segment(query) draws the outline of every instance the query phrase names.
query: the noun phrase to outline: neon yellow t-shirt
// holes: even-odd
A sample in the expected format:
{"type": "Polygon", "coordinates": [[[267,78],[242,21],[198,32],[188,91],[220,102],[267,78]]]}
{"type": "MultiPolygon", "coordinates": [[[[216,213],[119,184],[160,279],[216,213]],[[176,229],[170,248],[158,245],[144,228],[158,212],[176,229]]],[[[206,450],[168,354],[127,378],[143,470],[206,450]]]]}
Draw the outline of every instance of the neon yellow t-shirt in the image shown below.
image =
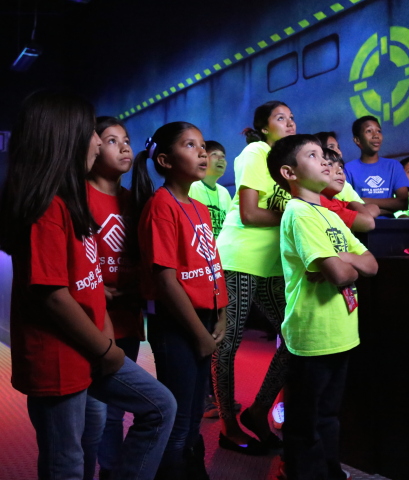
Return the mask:
{"type": "Polygon", "coordinates": [[[190,197],[199,201],[208,207],[212,223],[213,232],[216,240],[221,230],[227,213],[230,207],[231,199],[230,194],[226,188],[216,182],[216,187],[213,189],[202,181],[198,181],[193,183],[192,184],[189,193],[190,197]]]}
{"type": "Polygon", "coordinates": [[[246,273],[263,277],[278,276],[283,275],[282,270],[279,251],[279,227],[258,227],[245,225],[241,222],[238,189],[245,187],[259,191],[258,207],[262,208],[283,211],[287,202],[291,198],[289,194],[279,187],[269,174],[266,159],[271,147],[267,143],[260,141],[248,144],[234,162],[236,192],[217,242],[222,264],[224,269],[246,273]]]}
{"type": "Polygon", "coordinates": [[[338,252],[346,251],[360,255],[366,251],[366,247],[359,242],[336,214],[321,206],[313,205],[298,199],[293,199],[288,204],[282,219],[280,241],[285,283],[286,306],[282,332],[288,348],[291,353],[302,356],[314,356],[331,354],[349,350],[359,344],[357,308],[350,314],[343,296],[336,286],[326,281],[322,283],[312,283],[307,280],[306,271],[315,272],[319,271],[314,261],[319,258],[336,257],[338,252]]]}
{"type": "Polygon", "coordinates": [[[351,184],[346,181],[345,182],[344,186],[341,192],[333,197],[343,201],[351,202],[355,201],[363,204],[365,203],[355,190],[353,188],[351,184]]]}

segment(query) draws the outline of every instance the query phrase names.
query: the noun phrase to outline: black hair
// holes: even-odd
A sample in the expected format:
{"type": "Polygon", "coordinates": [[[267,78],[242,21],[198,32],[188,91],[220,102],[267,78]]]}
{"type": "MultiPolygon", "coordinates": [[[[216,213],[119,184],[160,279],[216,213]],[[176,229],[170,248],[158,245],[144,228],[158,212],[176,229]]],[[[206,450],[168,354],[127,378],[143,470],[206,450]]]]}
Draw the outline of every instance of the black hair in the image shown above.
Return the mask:
{"type": "Polygon", "coordinates": [[[301,148],[308,143],[312,143],[321,146],[320,142],[316,136],[308,134],[294,134],[280,139],[275,142],[267,156],[267,165],[271,176],[276,183],[287,192],[291,193],[290,185],[281,174],[281,167],[285,165],[296,167],[297,163],[296,156],[301,148]]]}
{"type": "Polygon", "coordinates": [[[223,145],[216,141],[211,140],[207,140],[206,142],[205,140],[206,148],[206,152],[208,153],[215,150],[219,150],[223,152],[226,156],[226,152],[225,149],[223,145]]]}
{"type": "Polygon", "coordinates": [[[374,116],[370,115],[366,115],[368,116],[363,116],[354,121],[352,125],[352,131],[353,137],[355,137],[359,138],[361,133],[361,128],[364,123],[368,121],[373,121],[377,123],[380,127],[379,119],[374,116]]]}
{"type": "Polygon", "coordinates": [[[168,154],[172,153],[172,148],[185,130],[192,129],[200,130],[196,126],[190,123],[178,121],[166,124],[156,130],[153,136],[146,141],[146,149],[138,153],[135,158],[132,176],[132,184],[131,188],[134,213],[133,218],[137,226],[140,216],[145,205],[154,192],[154,186],[147,169],[147,159],[151,158],[154,164],[155,169],[159,175],[165,176],[166,170],[158,164],[157,158],[160,153],[168,154]]]}
{"type": "Polygon", "coordinates": [[[333,163],[337,163],[341,164],[342,167],[344,167],[345,163],[341,155],[334,151],[334,150],[324,147],[323,148],[324,158],[333,162],[333,163]]]}
{"type": "Polygon", "coordinates": [[[279,106],[284,106],[288,108],[288,105],[283,102],[277,100],[273,100],[265,103],[256,108],[254,114],[253,125],[253,129],[249,127],[244,129],[242,133],[246,136],[246,140],[247,144],[254,143],[252,142],[262,141],[266,142],[267,137],[262,131],[268,124],[268,120],[273,110],[279,106]]]}
{"type": "Polygon", "coordinates": [[[76,237],[80,239],[96,231],[98,227],[88,208],[85,183],[87,155],[94,130],[95,119],[93,106],[82,98],[72,93],[57,91],[40,91],[29,96],[24,102],[12,131],[9,143],[9,166],[4,189],[0,204],[0,248],[10,254],[17,250],[30,230],[31,225],[45,213],[55,195],[60,195],[70,212],[76,237]]]}
{"type": "Polygon", "coordinates": [[[106,129],[112,126],[121,126],[124,130],[126,134],[127,137],[130,137],[127,129],[125,125],[122,121],[115,117],[109,116],[98,116],[96,119],[96,127],[95,129],[98,135],[101,136],[105,129],[106,129]]]}
{"type": "Polygon", "coordinates": [[[319,139],[323,147],[327,147],[329,137],[333,137],[336,141],[337,140],[337,136],[335,132],[333,131],[324,131],[313,134],[319,139]]]}
{"type": "Polygon", "coordinates": [[[407,158],[402,159],[400,162],[403,168],[404,167],[409,163],[409,157],[405,157],[407,158]]]}

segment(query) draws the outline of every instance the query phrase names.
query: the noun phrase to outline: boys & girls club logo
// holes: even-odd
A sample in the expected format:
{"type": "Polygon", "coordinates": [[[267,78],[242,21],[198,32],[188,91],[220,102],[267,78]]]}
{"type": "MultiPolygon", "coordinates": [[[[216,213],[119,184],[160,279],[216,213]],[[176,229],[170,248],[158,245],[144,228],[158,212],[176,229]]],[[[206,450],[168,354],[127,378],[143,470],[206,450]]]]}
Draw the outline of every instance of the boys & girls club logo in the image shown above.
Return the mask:
{"type": "Polygon", "coordinates": [[[369,37],[360,48],[353,62],[350,70],[349,81],[353,83],[354,95],[350,97],[350,104],[357,118],[366,115],[372,115],[378,118],[381,123],[391,121],[395,127],[409,118],[409,29],[401,26],[391,26],[387,36],[381,36],[376,33],[369,37]]]}

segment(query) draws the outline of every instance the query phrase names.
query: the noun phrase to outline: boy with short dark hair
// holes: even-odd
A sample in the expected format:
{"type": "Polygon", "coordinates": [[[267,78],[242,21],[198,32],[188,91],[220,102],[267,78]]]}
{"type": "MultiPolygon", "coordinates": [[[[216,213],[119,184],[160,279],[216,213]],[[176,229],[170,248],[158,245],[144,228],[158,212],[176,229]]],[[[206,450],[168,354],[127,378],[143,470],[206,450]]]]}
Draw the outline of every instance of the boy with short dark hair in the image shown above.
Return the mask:
{"type": "Polygon", "coordinates": [[[216,239],[220,232],[227,213],[230,207],[231,197],[227,189],[218,183],[218,180],[224,175],[227,164],[225,156],[226,155],[225,148],[218,141],[206,141],[206,150],[208,157],[208,164],[205,179],[192,183],[189,193],[189,196],[199,201],[208,207],[210,214],[212,223],[213,233],[216,239]]]}
{"type": "Polygon", "coordinates": [[[374,204],[368,204],[366,205],[356,201],[342,201],[334,197],[343,190],[346,183],[344,169],[344,162],[341,156],[336,152],[327,148],[323,148],[324,157],[327,161],[330,168],[330,181],[327,187],[321,193],[321,205],[327,208],[335,213],[344,221],[345,225],[353,231],[360,232],[367,232],[375,228],[375,223],[374,218],[378,216],[380,212],[379,207],[374,204]]]}
{"type": "Polygon", "coordinates": [[[381,215],[392,217],[394,212],[398,210],[406,210],[408,206],[408,190],[409,182],[403,168],[397,160],[380,157],[379,152],[382,145],[383,137],[381,127],[376,117],[368,115],[358,119],[352,124],[353,142],[360,148],[361,152],[360,158],[347,163],[345,167],[346,176],[348,181],[365,202],[378,205],[381,210],[381,215]]]}
{"type": "Polygon", "coordinates": [[[353,282],[361,275],[367,276],[376,275],[377,263],[371,253],[359,242],[336,214],[320,205],[320,192],[329,184],[330,172],[319,141],[312,135],[293,135],[277,141],[268,155],[267,162],[271,176],[281,187],[290,192],[293,197],[288,203],[281,222],[280,245],[286,288],[285,292],[287,303],[282,331],[287,347],[291,354],[289,375],[285,390],[284,457],[287,480],[344,480],[348,477],[341,467],[338,451],[339,431],[338,415],[345,382],[349,350],[359,345],[357,304],[353,282]]]}

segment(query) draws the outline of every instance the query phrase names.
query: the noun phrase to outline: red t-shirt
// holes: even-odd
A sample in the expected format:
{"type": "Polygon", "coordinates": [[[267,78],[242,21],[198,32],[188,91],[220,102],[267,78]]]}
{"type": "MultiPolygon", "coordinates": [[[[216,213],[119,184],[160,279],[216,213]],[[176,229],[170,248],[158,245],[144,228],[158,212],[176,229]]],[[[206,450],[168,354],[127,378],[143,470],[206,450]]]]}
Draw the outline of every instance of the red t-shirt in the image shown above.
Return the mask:
{"type": "Polygon", "coordinates": [[[13,255],[13,278],[10,331],[11,335],[12,383],[15,388],[25,394],[40,396],[59,396],[78,392],[88,387],[91,382],[91,366],[85,352],[75,345],[49,316],[48,312],[36,296],[32,285],[47,285],[67,287],[70,293],[100,330],[103,329],[106,306],[101,272],[95,239],[91,237],[81,241],[76,238],[69,212],[62,200],[56,196],[44,214],[31,228],[31,234],[18,254],[13,255]]]}
{"type": "Polygon", "coordinates": [[[125,252],[125,224],[123,216],[128,213],[130,201],[130,192],[122,187],[119,196],[114,196],[103,193],[93,187],[88,182],[88,197],[89,207],[94,218],[100,227],[96,237],[100,262],[104,284],[122,291],[129,291],[129,293],[116,297],[111,301],[107,301],[107,308],[113,324],[116,339],[127,337],[137,337],[141,340],[145,339],[142,313],[136,292],[137,269],[125,252]]]}
{"type": "Polygon", "coordinates": [[[357,211],[354,211],[347,208],[349,202],[343,201],[333,198],[334,199],[329,199],[322,195],[320,197],[321,205],[337,214],[343,221],[347,227],[351,229],[352,226],[358,213],[357,211]]]}
{"type": "Polygon", "coordinates": [[[155,264],[176,270],[177,279],[184,289],[192,303],[193,307],[197,309],[214,309],[214,282],[210,266],[206,258],[211,259],[220,293],[217,299],[219,308],[226,306],[228,302],[224,275],[212,230],[210,216],[207,207],[196,200],[192,200],[200,216],[199,217],[192,203],[188,204],[182,204],[186,214],[167,190],[163,188],[159,188],[148,202],[143,211],[138,229],[141,254],[147,276],[146,288],[145,292],[147,299],[156,299],[155,287],[152,283],[152,265],[155,264]]]}

